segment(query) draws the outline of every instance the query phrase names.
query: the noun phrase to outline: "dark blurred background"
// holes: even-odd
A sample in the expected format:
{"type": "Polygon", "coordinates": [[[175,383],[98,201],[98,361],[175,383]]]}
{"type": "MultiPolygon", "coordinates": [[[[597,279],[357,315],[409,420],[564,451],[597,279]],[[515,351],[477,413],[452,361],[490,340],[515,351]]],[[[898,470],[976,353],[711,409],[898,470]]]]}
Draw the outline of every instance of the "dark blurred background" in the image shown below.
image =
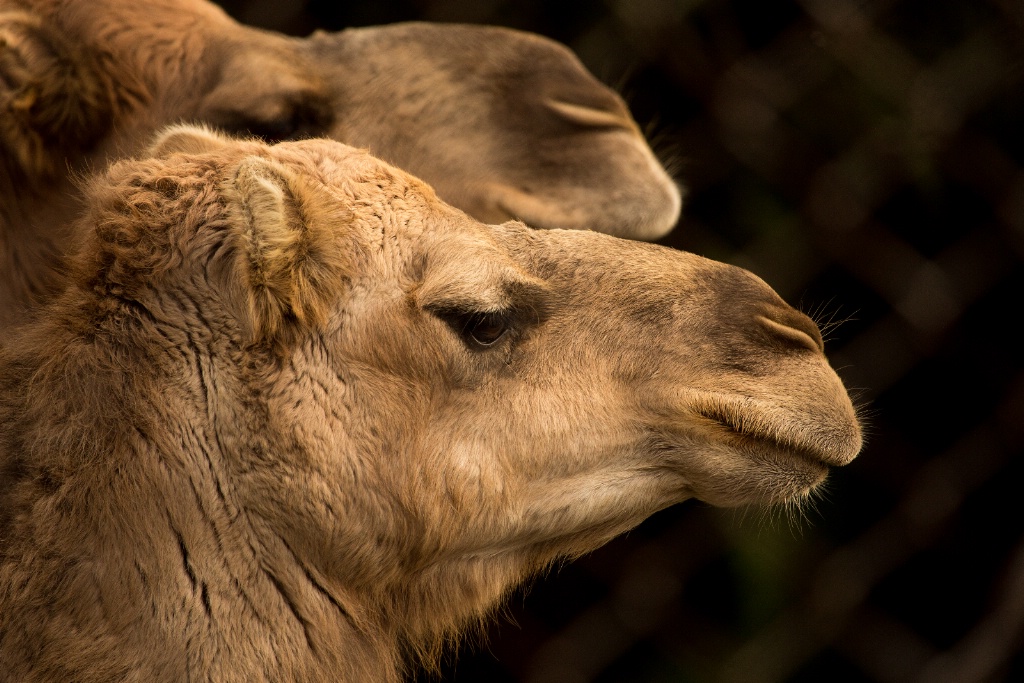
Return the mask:
{"type": "Polygon", "coordinates": [[[442,680],[534,683],[915,681],[920,682],[1024,681],[1024,516],[1019,489],[1024,479],[1024,370],[1019,320],[1024,306],[1024,82],[1024,3],[1019,0],[795,0],[619,0],[558,2],[483,0],[396,0],[368,2],[230,0],[220,3],[240,21],[293,34],[415,19],[497,24],[537,32],[569,44],[596,75],[622,92],[661,156],[689,190],[683,221],[663,243],[749,268],[828,328],[828,356],[869,410],[868,444],[856,462],[832,474],[826,495],[800,520],[779,512],[720,510],[692,501],[660,513],[627,536],[519,591],[493,626],[487,643],[467,646],[445,663],[442,680]]]}

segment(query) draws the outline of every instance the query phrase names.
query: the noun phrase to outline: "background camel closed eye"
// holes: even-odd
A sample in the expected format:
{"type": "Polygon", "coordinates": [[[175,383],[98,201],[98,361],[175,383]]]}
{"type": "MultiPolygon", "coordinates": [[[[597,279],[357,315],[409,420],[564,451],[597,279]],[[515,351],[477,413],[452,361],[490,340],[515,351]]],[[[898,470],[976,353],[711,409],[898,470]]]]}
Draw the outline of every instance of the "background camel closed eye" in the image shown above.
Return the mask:
{"type": "Polygon", "coordinates": [[[872,414],[866,449],[853,464],[833,474],[828,494],[796,529],[774,514],[729,512],[693,505],[670,508],[596,553],[567,566],[509,604],[513,620],[495,623],[489,647],[464,652],[445,674],[446,681],[935,681],[1019,680],[1024,674],[1024,519],[1016,502],[1024,447],[1024,377],[1013,326],[1024,290],[1024,153],[1017,130],[1024,115],[1022,72],[1024,17],[1020,4],[1006,0],[752,3],[726,0],[583,3],[501,2],[323,3],[228,2],[226,7],[244,21],[294,33],[415,19],[493,23],[540,32],[569,44],[593,72],[622,88],[641,126],[650,126],[658,152],[674,151],[689,192],[683,222],[666,243],[752,268],[792,302],[840,324],[830,331],[826,349],[848,384],[862,388],[872,414]]]}

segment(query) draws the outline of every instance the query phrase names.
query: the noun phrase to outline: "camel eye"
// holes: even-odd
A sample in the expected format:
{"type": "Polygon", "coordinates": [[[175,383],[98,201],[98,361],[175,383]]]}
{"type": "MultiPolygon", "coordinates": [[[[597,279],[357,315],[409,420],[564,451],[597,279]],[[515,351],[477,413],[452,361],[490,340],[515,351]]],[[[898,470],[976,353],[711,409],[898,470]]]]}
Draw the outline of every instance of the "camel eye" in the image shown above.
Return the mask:
{"type": "Polygon", "coordinates": [[[508,315],[501,313],[477,313],[470,315],[463,330],[463,337],[482,347],[488,347],[494,345],[507,333],[509,326],[508,315]]]}
{"type": "Polygon", "coordinates": [[[447,309],[432,311],[440,318],[460,337],[467,346],[476,349],[484,349],[494,346],[506,336],[512,327],[514,314],[510,311],[486,312],[471,312],[447,309]]]}

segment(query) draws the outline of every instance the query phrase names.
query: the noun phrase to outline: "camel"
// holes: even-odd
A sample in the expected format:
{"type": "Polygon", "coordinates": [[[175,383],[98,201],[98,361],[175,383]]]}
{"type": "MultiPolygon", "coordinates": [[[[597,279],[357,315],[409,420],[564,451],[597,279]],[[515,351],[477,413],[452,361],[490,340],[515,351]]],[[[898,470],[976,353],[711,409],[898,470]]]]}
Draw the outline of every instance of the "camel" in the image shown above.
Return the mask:
{"type": "Polygon", "coordinates": [[[362,151],[327,139],[264,144],[183,125],[165,132],[141,158],[118,161],[88,186],[80,229],[87,237],[69,267],[70,286],[0,348],[0,678],[6,681],[397,681],[482,620],[516,584],[557,561],[591,551],[664,507],[694,498],[717,505],[798,504],[861,449],[859,421],[843,384],[827,362],[818,328],[749,271],[668,248],[587,231],[530,229],[519,221],[487,226],[442,202],[426,183],[362,151]]]}
{"type": "Polygon", "coordinates": [[[0,0],[0,325],[5,327],[60,288],[60,262],[77,242],[67,229],[78,209],[76,178],[140,151],[160,127],[179,122],[204,122],[230,133],[273,140],[328,136],[356,146],[426,179],[447,201],[487,223],[519,218],[535,227],[588,229],[639,239],[654,239],[668,232],[679,217],[681,192],[657,160],[620,97],[593,77],[567,47],[536,35],[492,27],[414,23],[349,30],[297,39],[240,25],[206,0],[0,0]]]}

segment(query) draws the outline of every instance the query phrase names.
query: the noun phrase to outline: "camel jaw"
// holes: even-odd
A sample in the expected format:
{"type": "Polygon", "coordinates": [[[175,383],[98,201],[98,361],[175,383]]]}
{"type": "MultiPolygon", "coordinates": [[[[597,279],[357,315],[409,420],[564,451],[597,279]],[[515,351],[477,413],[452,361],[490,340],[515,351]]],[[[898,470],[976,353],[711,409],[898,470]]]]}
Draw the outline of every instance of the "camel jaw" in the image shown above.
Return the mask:
{"type": "Polygon", "coordinates": [[[682,414],[687,416],[680,421],[679,414],[656,429],[667,467],[683,484],[684,494],[714,505],[727,507],[802,502],[818,490],[825,481],[831,468],[849,463],[859,452],[861,445],[860,427],[854,410],[848,399],[837,401],[826,395],[818,395],[816,401],[761,396],[756,398],[732,392],[687,391],[682,414]]]}

